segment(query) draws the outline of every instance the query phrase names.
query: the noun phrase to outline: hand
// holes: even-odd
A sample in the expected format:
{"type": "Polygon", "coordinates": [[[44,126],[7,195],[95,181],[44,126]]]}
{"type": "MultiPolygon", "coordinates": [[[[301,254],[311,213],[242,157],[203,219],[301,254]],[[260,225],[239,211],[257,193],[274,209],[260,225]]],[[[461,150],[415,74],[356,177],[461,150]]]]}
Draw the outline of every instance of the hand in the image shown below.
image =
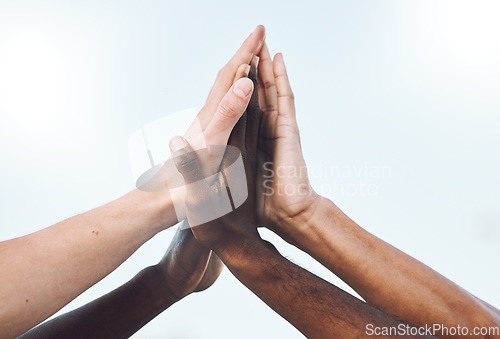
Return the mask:
{"type": "Polygon", "coordinates": [[[345,337],[349,333],[360,336],[367,321],[373,324],[396,326],[398,322],[292,263],[281,256],[272,245],[262,240],[257,231],[257,203],[261,198],[256,195],[257,166],[256,151],[261,117],[258,102],[257,91],[254,91],[249,107],[235,127],[228,141],[229,149],[225,154],[218,175],[214,178],[205,178],[202,171],[199,157],[186,140],[180,137],[171,140],[171,149],[177,168],[187,183],[186,205],[187,217],[192,226],[192,232],[200,243],[216,252],[235,276],[239,280],[267,304],[308,337],[345,337]],[[241,188],[238,179],[244,179],[242,185],[248,186],[248,197],[242,205],[221,217],[210,220],[210,216],[219,215],[224,210],[226,187],[235,206],[234,191],[238,192],[241,188]],[[235,153],[230,147],[237,146],[243,159],[245,174],[234,169],[233,165],[238,161],[239,152],[235,153]],[[304,309],[308,315],[304,318],[304,309]]]}
{"type": "MultiPolygon", "coordinates": [[[[238,145],[246,162],[245,167],[249,191],[248,201],[231,216],[227,216],[217,221],[251,220],[257,215],[256,224],[268,227],[290,242],[294,243],[293,235],[296,230],[289,227],[289,221],[294,219],[294,225],[298,225],[310,218],[320,199],[310,185],[301,149],[299,132],[295,116],[294,100],[281,53],[276,55],[272,62],[265,42],[259,54],[258,96],[254,95],[247,110],[231,135],[239,137],[240,141],[232,143],[238,145]],[[246,129],[238,125],[247,122],[246,129]],[[239,213],[241,217],[235,218],[239,213]],[[261,113],[259,107],[263,107],[261,113]]],[[[220,232],[220,237],[214,235],[222,229],[216,226],[214,231],[208,233],[215,239],[224,239],[224,232],[220,232]]],[[[215,210],[222,203],[216,199],[207,204],[209,210],[215,210]]],[[[191,170],[193,182],[203,176],[196,177],[197,170],[191,170]]],[[[196,213],[191,213],[193,219],[202,210],[199,206],[196,213]]],[[[193,230],[197,240],[202,230],[193,230]]],[[[195,211],[196,202],[191,201],[191,209],[195,211]]],[[[207,196],[212,194],[212,190],[205,190],[207,196]]],[[[184,162],[190,163],[193,161],[185,159],[184,162]]],[[[190,151],[185,151],[187,158],[190,151]]]]}
{"type": "MultiPolygon", "coordinates": [[[[249,242],[260,239],[256,228],[255,199],[254,171],[244,149],[241,153],[235,148],[229,148],[222,162],[221,169],[214,178],[206,179],[203,173],[198,155],[184,138],[176,137],[171,140],[171,148],[178,171],[182,174],[187,184],[185,205],[187,218],[192,226],[191,229],[198,242],[204,246],[217,252],[224,249],[227,245],[244,242],[249,242]],[[229,197],[241,196],[241,192],[248,190],[248,196],[244,203],[232,212],[229,197]],[[238,161],[238,157],[243,160],[245,171],[233,170],[230,166],[238,161]],[[226,184],[231,183],[228,194],[226,184]],[[182,143],[182,148],[178,148],[182,143]]],[[[229,145],[233,146],[236,139],[242,140],[245,134],[241,132],[241,128],[245,126],[245,120],[240,120],[235,129],[235,133],[231,135],[229,145]]]]}
{"type": "MultiPolygon", "coordinates": [[[[184,135],[194,150],[199,150],[211,145],[226,145],[231,132],[243,113],[250,97],[251,84],[249,80],[244,77],[249,73],[250,65],[255,59],[263,44],[265,31],[263,26],[257,26],[253,33],[249,36],[231,59],[219,72],[205,104],[184,135]]],[[[182,178],[178,178],[178,174],[171,161],[167,161],[160,170],[155,173],[145,184],[140,187],[144,191],[158,192],[181,186],[183,183],[182,178]]],[[[202,162],[202,170],[207,177],[213,173],[213,169],[219,167],[222,156],[218,157],[209,155],[209,159],[202,162]]],[[[179,221],[185,217],[183,210],[179,210],[184,201],[184,191],[170,191],[179,221]]]]}
{"type": "Polygon", "coordinates": [[[265,34],[265,30],[263,26],[259,25],[244,42],[227,64],[218,72],[217,77],[210,91],[204,107],[201,109],[196,118],[188,129],[184,136],[195,150],[200,149],[209,145],[226,145],[233,128],[243,112],[229,100],[224,100],[231,86],[238,80],[248,74],[252,60],[258,55],[264,43],[265,34]],[[199,126],[203,135],[199,136],[199,126]],[[231,128],[226,128],[229,124],[231,128]],[[238,111],[239,115],[234,113],[238,111]]]}
{"type": "MultiPolygon", "coordinates": [[[[256,191],[255,187],[257,138],[260,124],[260,111],[258,105],[258,93],[254,90],[247,109],[243,115],[246,107],[240,107],[238,114],[242,116],[231,133],[228,143],[230,148],[226,150],[221,166],[215,178],[208,179],[204,176],[200,159],[199,152],[195,152],[187,140],[178,136],[172,139],[170,145],[177,169],[187,183],[186,204],[186,213],[196,239],[202,244],[211,249],[218,250],[228,244],[242,241],[249,242],[260,240],[256,227],[256,191]],[[235,201],[243,195],[247,198],[240,207],[235,201]],[[238,160],[242,161],[244,169],[233,166],[238,160]],[[225,215],[217,220],[211,220],[220,215],[225,215]],[[233,206],[238,207],[233,211],[229,213],[233,206]],[[225,192],[228,188],[231,197],[225,192]],[[224,209],[229,206],[229,211],[224,209]]],[[[257,73],[256,64],[250,70],[249,75],[252,80],[251,84],[256,83],[257,73]]]]}
{"type": "Polygon", "coordinates": [[[165,294],[168,298],[176,301],[181,299],[191,293],[204,290],[211,286],[216,280],[222,271],[223,265],[217,255],[197,242],[192,233],[189,227],[179,227],[167,251],[157,267],[161,272],[164,278],[165,294]]]}
{"type": "Polygon", "coordinates": [[[259,103],[262,110],[262,122],[258,141],[257,160],[257,207],[259,223],[269,228],[287,240],[292,242],[290,236],[295,230],[289,228],[287,222],[292,219],[302,221],[308,220],[314,211],[320,199],[310,185],[300,143],[300,138],[295,113],[294,99],[288,78],[282,55],[277,53],[272,61],[265,43],[259,54],[260,60],[258,69],[259,73],[258,83],[259,103]]]}

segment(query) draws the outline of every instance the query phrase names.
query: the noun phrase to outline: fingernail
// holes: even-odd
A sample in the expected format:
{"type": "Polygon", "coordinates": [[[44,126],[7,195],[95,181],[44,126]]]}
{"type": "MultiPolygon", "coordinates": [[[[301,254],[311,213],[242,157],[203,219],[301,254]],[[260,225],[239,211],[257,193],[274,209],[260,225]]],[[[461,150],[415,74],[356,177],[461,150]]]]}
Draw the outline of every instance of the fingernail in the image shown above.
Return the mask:
{"type": "Polygon", "coordinates": [[[246,65],[245,68],[245,75],[248,76],[250,71],[251,66],[250,65],[246,65]]]}
{"type": "Polygon", "coordinates": [[[243,78],[238,80],[235,84],[233,88],[233,92],[239,97],[244,99],[245,98],[249,95],[252,89],[252,82],[247,80],[247,78],[243,78]]]}
{"type": "Polygon", "coordinates": [[[185,146],[184,139],[178,136],[174,136],[170,141],[170,150],[171,148],[172,152],[176,152],[184,148],[185,146]]]}
{"type": "Polygon", "coordinates": [[[284,58],[282,53],[280,52],[281,53],[277,53],[281,58],[284,65],[284,58]]]}
{"type": "Polygon", "coordinates": [[[250,64],[252,66],[256,68],[258,67],[259,59],[259,57],[257,56],[253,56],[251,61],[250,64]]]}

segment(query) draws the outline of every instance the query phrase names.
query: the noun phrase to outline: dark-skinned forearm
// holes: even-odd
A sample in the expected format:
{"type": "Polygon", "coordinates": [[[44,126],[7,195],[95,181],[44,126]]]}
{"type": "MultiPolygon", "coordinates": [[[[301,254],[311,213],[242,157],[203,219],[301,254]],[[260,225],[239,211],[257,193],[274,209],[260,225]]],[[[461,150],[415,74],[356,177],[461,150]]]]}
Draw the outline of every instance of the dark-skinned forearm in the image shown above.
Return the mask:
{"type": "Polygon", "coordinates": [[[127,338],[175,302],[177,298],[166,293],[166,281],[161,270],[158,266],[151,266],[141,271],[130,281],[111,292],[83,306],[44,323],[26,333],[20,337],[24,339],[35,338],[127,338]]]}
{"type": "Polygon", "coordinates": [[[311,255],[347,283],[367,301],[382,310],[416,326],[443,324],[449,327],[459,325],[471,327],[499,325],[500,316],[497,310],[483,302],[427,266],[366,231],[347,216],[332,202],[324,197],[309,220],[294,220],[283,228],[299,230],[291,237],[294,244],[311,255]]]}
{"type": "Polygon", "coordinates": [[[352,296],[322,279],[285,259],[271,244],[263,241],[257,241],[249,243],[240,243],[232,241],[230,246],[219,248],[218,255],[235,276],[239,280],[267,304],[309,338],[342,337],[365,336],[367,323],[377,326],[399,326],[400,322],[371,306],[352,296]]]}

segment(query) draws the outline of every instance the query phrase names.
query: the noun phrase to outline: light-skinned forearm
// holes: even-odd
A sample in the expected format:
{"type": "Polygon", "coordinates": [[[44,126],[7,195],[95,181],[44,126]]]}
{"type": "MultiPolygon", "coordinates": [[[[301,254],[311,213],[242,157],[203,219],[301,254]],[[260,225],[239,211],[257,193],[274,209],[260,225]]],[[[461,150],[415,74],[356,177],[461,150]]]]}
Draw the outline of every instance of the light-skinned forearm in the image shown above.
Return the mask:
{"type": "Polygon", "coordinates": [[[378,238],[361,228],[328,199],[322,198],[312,213],[304,219],[287,220],[288,225],[282,225],[282,229],[288,229],[293,243],[319,261],[346,282],[368,302],[406,322],[416,326],[443,324],[447,326],[480,326],[496,324],[500,322],[499,314],[493,307],[478,299],[432,269],[378,238]]]}
{"type": "Polygon", "coordinates": [[[285,259],[271,244],[263,241],[257,241],[252,243],[234,242],[229,246],[220,248],[217,252],[221,259],[235,276],[239,280],[269,306],[293,325],[308,338],[356,337],[365,336],[367,323],[377,326],[398,326],[400,322],[371,306],[352,296],[322,279],[285,259]]]}
{"type": "Polygon", "coordinates": [[[77,296],[100,280],[116,268],[144,243],[158,232],[177,222],[169,196],[165,193],[151,193],[135,190],[118,199],[93,210],[71,218],[32,234],[0,243],[0,322],[1,326],[0,338],[11,338],[24,332],[52,315],[77,296]]]}
{"type": "Polygon", "coordinates": [[[127,338],[179,299],[175,296],[166,294],[168,290],[165,286],[168,282],[163,275],[162,270],[156,265],[143,270],[127,283],[113,291],[92,302],[40,325],[20,337],[24,339],[34,338],[38,339],[49,338],[127,338]]]}

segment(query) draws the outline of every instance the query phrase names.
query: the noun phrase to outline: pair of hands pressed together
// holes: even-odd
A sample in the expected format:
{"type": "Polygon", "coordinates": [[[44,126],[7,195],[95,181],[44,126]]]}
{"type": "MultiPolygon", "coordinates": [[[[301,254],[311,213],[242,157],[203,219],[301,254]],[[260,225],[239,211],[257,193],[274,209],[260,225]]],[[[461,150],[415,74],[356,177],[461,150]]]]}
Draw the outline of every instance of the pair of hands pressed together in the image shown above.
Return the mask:
{"type": "MultiPolygon", "coordinates": [[[[270,58],[265,42],[259,53],[259,82],[256,77],[256,70],[249,75],[258,91],[254,91],[247,108],[232,131],[227,144],[238,148],[241,152],[245,167],[246,182],[248,186],[248,197],[244,203],[234,211],[222,217],[191,228],[194,235],[199,242],[208,248],[218,251],[231,247],[238,247],[242,244],[252,245],[253,242],[262,241],[257,231],[257,226],[266,226],[286,238],[291,231],[283,221],[291,218],[298,219],[306,218],[311,213],[320,198],[311,188],[307,177],[296,177],[289,175],[274,176],[270,179],[264,174],[266,170],[276,173],[279,167],[285,168],[306,168],[301,152],[298,128],[295,118],[295,112],[292,93],[281,53],[276,55],[274,61],[270,58]],[[285,195],[279,192],[278,186],[294,187],[295,195],[285,195]],[[266,187],[263,181],[269,181],[266,187]]],[[[189,185],[186,194],[186,212],[188,220],[197,219],[199,211],[217,208],[217,197],[214,192],[224,192],[226,178],[220,172],[214,183],[204,179],[203,165],[198,158],[195,150],[185,138],[175,137],[171,142],[172,155],[176,162],[177,169],[188,183],[198,182],[198,185],[189,185]]],[[[231,114],[237,114],[234,109],[231,114]]]]}
{"type": "MultiPolygon", "coordinates": [[[[64,335],[84,337],[129,336],[163,310],[190,293],[206,289],[216,280],[222,270],[223,264],[211,250],[196,241],[189,227],[179,227],[165,255],[157,265],[146,268],[127,284],[85,306],[39,326],[25,334],[24,337],[48,337],[64,335]],[[143,311],[132,314],[119,307],[127,299],[143,311]],[[94,323],[94,327],[86,326],[76,333],[73,326],[81,321],[94,323]],[[144,289],[149,290],[146,296],[137,297],[137,291],[144,289]],[[99,309],[102,316],[99,320],[91,314],[99,309]],[[120,319],[116,316],[108,316],[118,311],[121,315],[120,319]],[[103,312],[104,308],[110,312],[103,312]]],[[[174,225],[180,216],[175,213],[172,201],[185,198],[168,195],[169,193],[154,193],[162,190],[161,183],[155,182],[149,189],[154,192],[147,192],[136,190],[114,202],[93,211],[87,212],[87,216],[100,219],[102,215],[118,215],[116,223],[106,220],[106,224],[93,225],[88,231],[94,236],[96,228],[100,230],[101,251],[115,251],[114,257],[121,261],[109,264],[105,272],[87,272],[88,279],[80,281],[83,288],[76,284],[70,290],[72,297],[67,297],[68,291],[61,302],[51,302],[51,307],[36,309],[38,316],[28,318],[19,324],[18,329],[11,327],[12,333],[20,334],[53,313],[77,295],[111,271],[144,242],[156,233],[174,225]],[[120,256],[114,248],[131,248],[120,256]],[[113,240],[101,237],[113,232],[113,240]],[[123,224],[126,219],[131,223],[131,230],[123,224]],[[128,244],[124,246],[118,241],[121,237],[128,244]],[[103,226],[113,226],[108,232],[103,226]]],[[[205,104],[191,127],[187,130],[185,135],[197,149],[210,145],[225,145],[233,128],[246,107],[252,94],[253,84],[246,76],[250,73],[251,64],[256,66],[256,57],[264,41],[264,28],[259,26],[249,36],[231,59],[219,72],[205,104]]],[[[96,240],[83,245],[85,251],[96,252],[96,240]]],[[[26,247],[37,236],[35,234],[26,237],[26,247]]],[[[54,230],[53,237],[62,237],[61,233],[54,230]]],[[[96,260],[85,255],[85,262],[96,260]]],[[[63,272],[61,279],[65,279],[70,272],[63,272]]],[[[12,313],[5,315],[6,320],[14,317],[12,313]]],[[[83,263],[79,265],[83,269],[87,268],[83,263]]],[[[84,219],[85,215],[75,217],[84,219]]],[[[12,336],[7,332],[5,338],[12,336]]],[[[87,224],[88,220],[80,220],[87,224]]]]}
{"type": "MultiPolygon", "coordinates": [[[[227,180],[222,174],[213,182],[204,179],[202,163],[187,140],[179,137],[171,141],[171,148],[178,170],[187,182],[195,182],[199,184],[188,186],[186,194],[186,215],[196,226],[191,229],[198,242],[216,253],[238,279],[303,333],[311,337],[365,335],[366,324],[404,325],[400,321],[420,327],[442,324],[446,326],[486,327],[500,324],[500,311],[470,294],[428,267],[365,231],[343,213],[330,201],[316,194],[310,185],[301,148],[293,96],[282,55],[278,53],[272,61],[265,41],[259,51],[258,77],[251,69],[249,76],[259,91],[254,91],[247,108],[232,131],[227,144],[240,149],[244,162],[248,193],[248,199],[232,212],[214,220],[198,225],[198,215],[217,206],[217,192],[222,192],[227,180]],[[369,303],[366,304],[290,263],[279,255],[272,245],[261,239],[257,230],[257,226],[265,226],[289,242],[310,254],[355,289],[369,303]],[[295,289],[289,275],[273,275],[265,266],[272,268],[281,267],[300,281],[293,293],[279,293],[280,288],[295,289]],[[302,300],[292,299],[300,289],[302,294],[307,297],[302,300]],[[274,283],[262,282],[262,276],[266,276],[274,283]],[[321,289],[326,296],[322,299],[312,294],[322,295],[321,289]],[[329,304],[333,296],[337,304],[329,304]],[[304,310],[310,313],[304,317],[304,310]]],[[[227,111],[239,117],[237,108],[227,111]]]]}
{"type": "MultiPolygon", "coordinates": [[[[191,143],[199,148],[206,146],[206,140],[236,147],[241,151],[244,160],[246,179],[248,183],[248,197],[244,204],[228,215],[190,229],[180,227],[159,266],[166,272],[168,282],[177,281],[178,290],[172,291],[173,295],[184,296],[183,290],[202,290],[213,283],[222,269],[222,264],[216,255],[208,249],[221,250],[228,248],[238,248],[242,243],[251,247],[253,242],[263,241],[257,231],[257,226],[264,225],[286,237],[286,225],[280,224],[282,219],[307,217],[319,197],[310,186],[307,177],[293,178],[288,176],[276,177],[271,181],[274,189],[280,185],[293,185],[297,187],[298,196],[286,196],[274,194],[264,194],[264,163],[271,163],[274,167],[283,166],[287,168],[293,166],[306,168],[300,149],[300,140],[295,115],[293,96],[288,80],[282,54],[277,54],[273,63],[264,41],[253,51],[258,52],[259,60],[255,62],[255,55],[244,50],[246,42],[228,64],[220,72],[205,106],[197,117],[203,126],[210,126],[209,116],[218,101],[222,100],[218,106],[228,116],[226,124],[230,125],[237,121],[236,125],[230,135],[225,134],[228,129],[224,126],[214,133],[210,127],[203,129],[204,135],[192,135],[188,129],[184,138],[178,137],[170,143],[183,149],[172,151],[177,167],[187,182],[204,180],[204,166],[199,161],[193,146],[186,140],[189,138],[195,140],[191,143]],[[233,96],[225,94],[219,87],[226,85],[231,77],[231,67],[244,60],[249,60],[237,67],[234,83],[241,79],[251,86],[251,95],[241,100],[234,100],[233,96]],[[259,73],[254,65],[250,65],[258,62],[259,73]],[[196,284],[203,276],[203,282],[196,284]],[[252,81],[244,78],[246,74],[252,81]],[[206,268],[205,274],[200,274],[206,268]],[[196,237],[197,243],[192,240],[196,237]]],[[[214,185],[218,187],[219,193],[224,185],[224,180],[219,171],[218,183],[206,183],[205,189],[211,191],[204,194],[199,191],[187,191],[185,196],[188,221],[203,204],[216,205],[213,193],[214,185]]],[[[262,27],[258,27],[253,35],[261,36],[262,27]]],[[[201,186],[197,185],[194,189],[199,190],[201,186]]]]}
{"type": "MultiPolygon", "coordinates": [[[[286,71],[282,54],[277,54],[272,61],[265,42],[259,52],[258,72],[252,67],[249,74],[255,89],[243,114],[235,107],[226,110],[226,116],[239,118],[226,144],[240,150],[244,164],[248,196],[244,203],[233,211],[221,217],[204,223],[199,222],[208,216],[207,211],[215,211],[222,202],[226,188],[233,194],[234,186],[227,186],[228,181],[234,183],[241,172],[221,171],[215,178],[205,179],[207,164],[202,163],[195,150],[185,138],[174,137],[170,144],[177,169],[188,185],[185,194],[186,219],[192,224],[191,231],[200,244],[216,253],[236,277],[272,308],[308,337],[323,337],[327,335],[342,335],[357,336],[363,334],[366,322],[396,326],[401,323],[371,306],[365,304],[330,284],[283,258],[271,244],[261,238],[257,230],[257,226],[266,226],[293,244],[297,244],[305,223],[310,219],[321,200],[309,184],[301,149],[299,133],[295,115],[294,99],[286,71]],[[285,186],[295,194],[283,194],[281,189],[285,186]],[[270,176],[266,171],[280,174],[270,176]]],[[[229,168],[234,159],[234,154],[230,151],[220,164],[222,168],[229,168]]]]}
{"type": "MultiPolygon", "coordinates": [[[[158,264],[144,269],[125,285],[84,306],[45,323],[24,334],[23,338],[80,337],[128,337],[161,312],[190,293],[204,290],[215,282],[224,265],[248,288],[307,337],[365,337],[367,324],[378,326],[423,326],[437,323],[449,326],[489,326],[500,324],[500,313],[496,308],[473,296],[428,267],[365,231],[327,199],[316,194],[310,185],[301,148],[293,96],[282,55],[278,53],[272,60],[265,42],[264,27],[258,26],[218,74],[204,106],[183,138],[175,136],[169,143],[176,168],[188,184],[184,193],[175,196],[137,190],[118,200],[65,223],[47,229],[56,240],[71,238],[71,248],[62,248],[47,259],[47,266],[62,265],[56,258],[69,252],[80,269],[77,280],[72,270],[55,270],[46,280],[48,284],[60,284],[62,292],[47,291],[46,304],[34,305],[32,319],[26,316],[5,338],[22,333],[54,313],[77,295],[110,272],[153,235],[184,218],[183,227],[179,227],[166,253],[158,264]],[[260,226],[266,227],[313,257],[351,286],[366,302],[358,299],[282,257],[273,245],[262,239],[256,229],[260,226]],[[229,166],[234,160],[234,153],[226,152],[225,156],[208,158],[199,151],[213,145],[227,145],[240,150],[245,170],[246,200],[231,213],[206,222],[206,211],[217,211],[227,188],[231,174],[241,178],[241,173],[230,173],[229,166]],[[102,263],[100,270],[84,265],[107,251],[115,253],[114,261],[102,263]],[[85,240],[93,229],[101,229],[102,238],[85,240]],[[63,233],[66,229],[83,234],[80,238],[63,233]],[[63,285],[70,277],[74,285],[63,285]],[[176,210],[180,203],[186,210],[176,210]],[[219,173],[207,179],[211,173],[219,173]]],[[[22,239],[0,247],[0,261],[3,247],[6,254],[23,245],[22,239]]],[[[27,236],[25,245],[36,242],[40,239],[27,236]]],[[[15,319],[13,315],[0,313],[0,319],[15,319]]],[[[160,180],[151,185],[154,192],[156,186],[168,185],[160,180]]],[[[12,304],[22,310],[18,299],[13,299],[12,304]]],[[[28,293],[33,286],[26,285],[23,293],[28,293]]],[[[0,290],[0,296],[9,294],[0,290]]]]}

